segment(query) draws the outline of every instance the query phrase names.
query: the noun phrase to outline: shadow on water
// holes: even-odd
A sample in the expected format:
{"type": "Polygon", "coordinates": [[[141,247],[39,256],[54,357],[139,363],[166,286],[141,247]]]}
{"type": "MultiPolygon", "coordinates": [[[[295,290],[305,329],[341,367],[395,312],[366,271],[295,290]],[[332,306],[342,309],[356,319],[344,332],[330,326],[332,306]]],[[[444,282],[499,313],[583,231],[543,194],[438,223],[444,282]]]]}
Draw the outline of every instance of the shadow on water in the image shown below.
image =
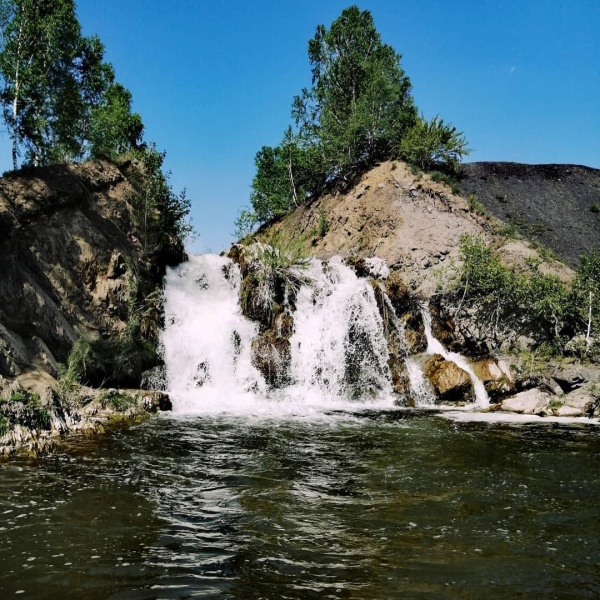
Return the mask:
{"type": "Polygon", "coordinates": [[[580,426],[467,423],[447,421],[417,410],[332,415],[319,421],[288,420],[248,421],[241,418],[164,418],[115,431],[100,439],[79,441],[58,455],[34,461],[16,460],[3,464],[0,479],[1,597],[62,598],[103,598],[126,599],[175,598],[288,599],[357,598],[372,600],[395,598],[596,598],[600,593],[597,559],[600,549],[599,484],[596,461],[600,447],[599,429],[580,426]]]}

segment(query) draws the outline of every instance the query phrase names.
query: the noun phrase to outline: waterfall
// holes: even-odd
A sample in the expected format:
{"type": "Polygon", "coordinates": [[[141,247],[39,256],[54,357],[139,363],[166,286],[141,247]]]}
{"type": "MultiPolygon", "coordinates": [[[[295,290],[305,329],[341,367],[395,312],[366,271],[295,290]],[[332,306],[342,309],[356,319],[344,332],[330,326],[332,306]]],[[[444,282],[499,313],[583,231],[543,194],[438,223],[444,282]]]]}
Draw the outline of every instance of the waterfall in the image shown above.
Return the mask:
{"type": "Polygon", "coordinates": [[[171,395],[176,412],[279,412],[296,414],[338,408],[375,407],[393,407],[393,399],[382,320],[370,281],[360,278],[337,257],[325,264],[313,259],[304,275],[313,283],[301,287],[297,295],[294,316],[294,332],[290,340],[291,348],[290,385],[280,390],[269,390],[262,376],[251,363],[252,341],[258,335],[258,327],[242,315],[239,303],[241,279],[239,269],[230,259],[213,255],[191,256],[188,262],[168,271],[165,282],[165,327],[161,337],[166,367],[166,386],[171,395]]]}
{"type": "Polygon", "coordinates": [[[292,378],[296,383],[291,393],[308,396],[318,395],[333,400],[341,398],[355,399],[382,398],[391,399],[392,394],[389,370],[387,363],[388,354],[383,329],[383,321],[378,309],[373,289],[368,280],[357,277],[353,270],[343,264],[337,256],[325,264],[313,259],[307,274],[313,283],[302,287],[296,300],[295,331],[291,339],[292,351],[292,378]]]}
{"type": "MultiPolygon", "coordinates": [[[[407,357],[405,360],[405,366],[409,381],[410,387],[411,397],[417,407],[426,407],[435,405],[435,395],[430,383],[424,376],[423,370],[417,361],[407,357]]],[[[399,320],[394,307],[383,286],[380,286],[386,316],[391,323],[398,342],[401,346],[404,353],[407,355],[405,328],[404,324],[399,320]]]]}
{"type": "Polygon", "coordinates": [[[251,343],[257,332],[256,326],[242,315],[239,306],[239,291],[241,280],[238,267],[227,258],[214,255],[190,256],[189,261],[173,269],[169,269],[165,281],[165,326],[161,339],[164,350],[166,369],[167,388],[172,396],[176,410],[183,412],[194,412],[228,406],[233,408],[255,401],[256,393],[265,390],[265,384],[260,374],[251,363],[251,343]]]}
{"type": "Polygon", "coordinates": [[[406,359],[406,367],[410,385],[411,395],[417,407],[430,407],[435,405],[435,395],[430,383],[425,377],[422,368],[416,360],[410,359],[406,359]]]}
{"type": "Polygon", "coordinates": [[[453,362],[470,376],[474,388],[477,405],[484,408],[489,406],[489,397],[486,391],[483,383],[476,375],[472,367],[466,358],[460,354],[455,352],[450,352],[433,336],[431,327],[432,319],[431,314],[427,305],[423,303],[422,308],[422,313],[427,343],[427,354],[439,354],[446,360],[453,362]]]}

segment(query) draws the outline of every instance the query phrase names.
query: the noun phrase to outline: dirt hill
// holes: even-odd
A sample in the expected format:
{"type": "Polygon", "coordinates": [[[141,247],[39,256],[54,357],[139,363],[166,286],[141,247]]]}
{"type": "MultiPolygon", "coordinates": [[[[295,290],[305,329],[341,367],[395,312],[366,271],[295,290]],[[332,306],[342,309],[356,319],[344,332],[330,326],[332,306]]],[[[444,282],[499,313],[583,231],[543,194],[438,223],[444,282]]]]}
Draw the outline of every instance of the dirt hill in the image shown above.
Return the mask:
{"type": "Polygon", "coordinates": [[[576,165],[531,165],[507,162],[477,162],[463,165],[460,186],[461,195],[467,197],[473,193],[492,215],[515,227],[518,232],[530,240],[539,240],[574,268],[578,265],[581,253],[600,252],[600,170],[576,165]]]}
{"type": "MultiPolygon", "coordinates": [[[[424,296],[430,296],[435,290],[440,278],[452,263],[459,260],[459,239],[465,234],[482,236],[495,247],[506,263],[521,265],[528,257],[537,256],[535,248],[526,241],[512,238],[502,233],[504,227],[502,223],[479,212],[462,196],[453,194],[448,185],[434,182],[427,174],[414,175],[408,166],[399,162],[384,162],[370,171],[348,192],[327,195],[305,206],[300,207],[263,231],[267,233],[282,230],[289,236],[304,236],[312,254],[323,259],[336,255],[362,257],[377,256],[384,259],[391,268],[400,272],[405,282],[424,296]]],[[[551,261],[542,265],[543,270],[555,272],[567,281],[572,275],[571,270],[560,263],[551,261]]]]}

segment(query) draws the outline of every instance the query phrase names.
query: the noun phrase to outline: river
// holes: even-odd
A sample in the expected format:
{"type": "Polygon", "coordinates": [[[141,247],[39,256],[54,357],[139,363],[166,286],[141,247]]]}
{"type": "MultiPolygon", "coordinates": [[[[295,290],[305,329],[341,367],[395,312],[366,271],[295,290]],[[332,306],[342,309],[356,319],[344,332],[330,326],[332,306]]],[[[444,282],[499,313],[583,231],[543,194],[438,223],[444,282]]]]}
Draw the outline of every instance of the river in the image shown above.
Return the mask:
{"type": "Polygon", "coordinates": [[[332,412],[310,417],[255,418],[248,416],[164,416],[138,425],[117,428],[98,438],[74,438],[55,455],[38,459],[14,459],[0,466],[0,597],[101,599],[216,598],[245,600],[347,598],[378,600],[402,598],[470,599],[489,598],[596,598],[600,596],[599,427],[583,424],[454,422],[427,411],[332,412]]]}

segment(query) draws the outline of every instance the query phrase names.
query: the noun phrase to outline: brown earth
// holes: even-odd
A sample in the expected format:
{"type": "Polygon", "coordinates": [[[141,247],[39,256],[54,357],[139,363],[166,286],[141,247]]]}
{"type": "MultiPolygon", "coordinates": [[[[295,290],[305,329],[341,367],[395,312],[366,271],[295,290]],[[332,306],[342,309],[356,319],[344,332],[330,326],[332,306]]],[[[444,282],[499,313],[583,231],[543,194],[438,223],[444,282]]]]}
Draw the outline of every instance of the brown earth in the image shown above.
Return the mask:
{"type": "MultiPolygon", "coordinates": [[[[349,192],[327,195],[297,209],[261,231],[264,236],[281,229],[289,236],[304,236],[311,254],[323,260],[335,255],[358,258],[376,256],[385,259],[390,268],[400,273],[406,285],[424,297],[432,296],[440,282],[452,277],[454,270],[451,265],[459,263],[459,241],[462,235],[479,235],[493,245],[507,263],[518,266],[525,264],[526,259],[539,254],[533,245],[524,240],[509,239],[502,234],[503,224],[497,220],[474,210],[463,196],[454,194],[446,184],[434,182],[427,174],[414,175],[406,164],[398,161],[383,163],[368,172],[349,192]]],[[[572,271],[561,263],[549,259],[540,266],[543,271],[556,273],[564,280],[572,279],[572,271]]]]}

